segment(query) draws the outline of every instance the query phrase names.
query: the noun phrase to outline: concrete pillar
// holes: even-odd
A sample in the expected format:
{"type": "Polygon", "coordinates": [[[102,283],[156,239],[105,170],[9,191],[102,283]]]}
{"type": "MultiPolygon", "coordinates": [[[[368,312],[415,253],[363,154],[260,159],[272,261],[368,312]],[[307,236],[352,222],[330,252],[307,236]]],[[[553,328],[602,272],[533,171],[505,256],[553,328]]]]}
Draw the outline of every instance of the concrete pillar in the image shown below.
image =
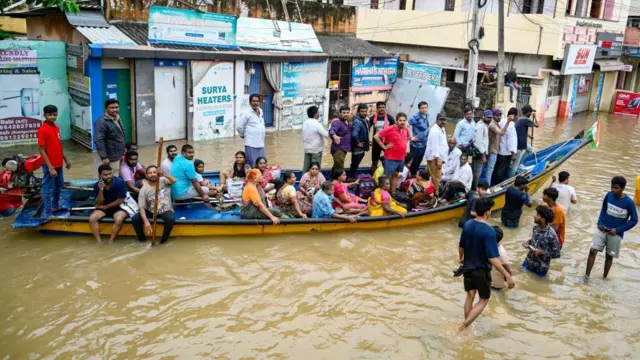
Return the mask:
{"type": "Polygon", "coordinates": [[[576,82],[575,86],[577,89],[577,76],[573,75],[565,75],[564,80],[562,92],[558,108],[558,118],[568,118],[572,116],[573,110],[573,106],[575,102],[576,91],[574,91],[574,82],[576,82]]]}
{"type": "Polygon", "coordinates": [[[155,103],[154,64],[153,59],[137,59],[135,62],[135,89],[132,90],[135,92],[135,99],[136,103],[135,110],[136,125],[135,127],[137,142],[139,146],[150,145],[155,144],[155,103]]]}
{"type": "Polygon", "coordinates": [[[604,80],[602,88],[602,94],[600,106],[600,112],[611,112],[612,108],[612,102],[614,98],[615,94],[618,71],[614,72],[604,72],[604,80]]]}

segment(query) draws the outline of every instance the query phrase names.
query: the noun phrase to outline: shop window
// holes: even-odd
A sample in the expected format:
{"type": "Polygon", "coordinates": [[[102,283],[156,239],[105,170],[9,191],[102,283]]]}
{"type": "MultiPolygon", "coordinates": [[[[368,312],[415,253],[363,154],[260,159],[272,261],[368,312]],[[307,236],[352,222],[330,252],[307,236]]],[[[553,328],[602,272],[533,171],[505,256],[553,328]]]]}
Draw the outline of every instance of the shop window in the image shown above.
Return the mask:
{"type": "Polygon", "coordinates": [[[567,4],[566,11],[565,10],[565,15],[567,16],[571,15],[572,7],[573,9],[574,0],[568,0],[566,4],[567,4]]]}
{"type": "Polygon", "coordinates": [[[563,77],[561,76],[557,76],[551,75],[550,78],[548,88],[547,97],[561,96],[563,84],[563,77]]]}
{"type": "Polygon", "coordinates": [[[601,10],[602,0],[592,0],[591,6],[590,17],[595,18],[600,18],[601,16],[601,10]]]}
{"type": "Polygon", "coordinates": [[[445,11],[454,11],[455,7],[455,0],[445,0],[445,11]]]}
{"type": "Polygon", "coordinates": [[[551,6],[555,7],[555,2],[553,1],[547,0],[545,5],[545,0],[513,0],[511,12],[515,14],[521,13],[524,14],[543,14],[546,6],[547,7],[551,6]]]}
{"type": "Polygon", "coordinates": [[[348,105],[349,97],[349,89],[351,85],[351,75],[352,67],[351,60],[331,60],[329,79],[330,97],[330,105],[332,106],[338,102],[348,105]]]}

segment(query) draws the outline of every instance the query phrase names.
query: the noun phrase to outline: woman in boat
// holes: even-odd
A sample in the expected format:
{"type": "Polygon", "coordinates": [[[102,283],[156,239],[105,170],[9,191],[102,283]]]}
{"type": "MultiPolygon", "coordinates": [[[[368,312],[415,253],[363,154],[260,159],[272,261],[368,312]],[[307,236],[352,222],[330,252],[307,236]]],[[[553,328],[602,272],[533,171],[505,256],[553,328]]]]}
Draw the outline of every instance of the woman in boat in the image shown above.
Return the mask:
{"type": "Polygon", "coordinates": [[[354,186],[358,183],[346,183],[347,175],[344,169],[335,169],[333,176],[334,178],[332,182],[334,187],[334,207],[341,208],[346,212],[351,213],[359,213],[367,210],[367,200],[361,198],[349,192],[349,188],[354,186]]]}
{"type": "Polygon", "coordinates": [[[294,185],[295,185],[296,179],[295,173],[291,172],[286,172],[284,175],[284,184],[280,187],[276,193],[276,200],[278,205],[287,216],[294,218],[300,218],[307,219],[312,214],[312,199],[310,202],[306,196],[299,197],[294,185]]]}
{"type": "Polygon", "coordinates": [[[247,183],[243,191],[242,199],[243,201],[241,208],[240,213],[242,219],[268,219],[272,221],[274,225],[278,225],[280,220],[278,218],[282,216],[282,212],[278,207],[267,208],[268,203],[264,189],[259,184],[262,179],[262,173],[257,169],[251,169],[247,175],[247,183]]]}
{"type": "Polygon", "coordinates": [[[271,191],[275,189],[275,185],[273,181],[274,179],[271,168],[268,165],[267,159],[264,157],[258,157],[256,160],[256,169],[258,169],[262,175],[261,182],[260,180],[259,185],[264,189],[265,193],[269,193],[271,191]]]}
{"type": "Polygon", "coordinates": [[[233,179],[233,181],[237,181],[246,178],[247,174],[251,168],[251,166],[245,162],[246,156],[244,151],[238,151],[235,155],[235,161],[233,164],[230,172],[225,170],[220,173],[220,183],[223,189],[227,190],[226,189],[227,179],[233,179]]]}
{"type": "Polygon", "coordinates": [[[370,198],[368,202],[369,216],[375,216],[398,215],[404,218],[407,211],[404,207],[400,206],[391,196],[389,192],[391,188],[391,180],[387,177],[382,177],[379,181],[379,186],[370,198]]]}
{"type": "Polygon", "coordinates": [[[312,162],[308,172],[303,175],[300,180],[299,185],[299,191],[305,194],[310,193],[311,199],[315,193],[319,190],[321,186],[326,180],[320,170],[320,164],[317,162],[312,162]]]}
{"type": "Polygon", "coordinates": [[[422,209],[431,208],[435,205],[436,199],[434,195],[435,191],[435,188],[433,184],[430,180],[429,174],[427,170],[419,170],[415,180],[409,187],[407,191],[407,195],[411,200],[412,208],[422,209]]]}

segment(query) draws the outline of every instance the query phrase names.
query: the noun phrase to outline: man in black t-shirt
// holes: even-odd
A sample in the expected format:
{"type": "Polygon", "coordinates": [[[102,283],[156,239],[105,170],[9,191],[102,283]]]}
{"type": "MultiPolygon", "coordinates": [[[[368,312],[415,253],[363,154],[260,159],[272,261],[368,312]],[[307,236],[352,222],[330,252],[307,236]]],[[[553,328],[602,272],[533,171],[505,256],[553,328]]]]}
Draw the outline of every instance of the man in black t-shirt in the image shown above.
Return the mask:
{"type": "Polygon", "coordinates": [[[485,198],[489,185],[485,180],[480,180],[477,186],[477,190],[472,190],[468,192],[467,197],[467,202],[464,214],[460,219],[458,226],[463,229],[465,223],[469,220],[477,217],[476,208],[476,203],[479,198],[485,198]]]}
{"type": "MultiPolygon", "coordinates": [[[[384,130],[386,128],[395,124],[395,120],[393,116],[392,116],[386,112],[386,103],[381,101],[376,103],[376,113],[370,119],[370,126],[373,133],[372,138],[380,131],[384,130]]],[[[372,159],[371,173],[373,174],[377,168],[382,153],[382,149],[376,141],[372,141],[372,149],[371,153],[372,159]]]]}
{"type": "Polygon", "coordinates": [[[539,126],[535,115],[536,111],[529,105],[525,105],[522,109],[522,116],[514,124],[517,135],[517,154],[515,159],[512,164],[509,177],[511,177],[515,175],[518,168],[526,156],[529,149],[527,142],[527,138],[533,139],[533,136],[528,134],[530,128],[539,126]]]}

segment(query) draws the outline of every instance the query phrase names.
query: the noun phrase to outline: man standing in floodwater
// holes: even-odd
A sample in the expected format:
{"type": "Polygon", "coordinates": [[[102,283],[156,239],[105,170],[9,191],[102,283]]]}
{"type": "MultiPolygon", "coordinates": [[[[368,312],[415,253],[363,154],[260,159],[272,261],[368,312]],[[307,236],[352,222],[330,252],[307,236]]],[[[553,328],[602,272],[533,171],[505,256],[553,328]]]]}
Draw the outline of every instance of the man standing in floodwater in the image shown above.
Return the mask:
{"type": "Polygon", "coordinates": [[[623,192],[626,186],[626,179],[621,176],[614,176],[611,181],[611,190],[604,198],[597,224],[597,228],[592,243],[588,259],[585,278],[589,277],[598,252],[602,252],[606,248],[606,255],[603,278],[607,278],[610,269],[614,258],[618,258],[623,237],[625,232],[635,227],[638,222],[638,217],[634,201],[623,192]]]}
{"type": "Polygon", "coordinates": [[[491,293],[491,270],[493,265],[504,276],[510,289],[515,287],[515,281],[501,263],[495,230],[487,222],[494,204],[493,200],[489,198],[479,198],[476,202],[476,218],[468,221],[464,226],[459,243],[459,261],[461,265],[464,278],[464,288],[467,294],[464,309],[465,319],[459,327],[460,331],[470,325],[482,312],[488,303],[491,293]],[[476,294],[480,297],[479,302],[473,305],[476,294]]]}
{"type": "Polygon", "coordinates": [[[265,157],[265,137],[266,129],[262,110],[260,107],[260,96],[257,94],[251,94],[249,100],[250,104],[250,108],[242,112],[238,118],[238,122],[236,125],[236,129],[241,138],[244,138],[245,146],[246,161],[249,165],[254,166],[257,159],[261,157],[265,157]]]}

